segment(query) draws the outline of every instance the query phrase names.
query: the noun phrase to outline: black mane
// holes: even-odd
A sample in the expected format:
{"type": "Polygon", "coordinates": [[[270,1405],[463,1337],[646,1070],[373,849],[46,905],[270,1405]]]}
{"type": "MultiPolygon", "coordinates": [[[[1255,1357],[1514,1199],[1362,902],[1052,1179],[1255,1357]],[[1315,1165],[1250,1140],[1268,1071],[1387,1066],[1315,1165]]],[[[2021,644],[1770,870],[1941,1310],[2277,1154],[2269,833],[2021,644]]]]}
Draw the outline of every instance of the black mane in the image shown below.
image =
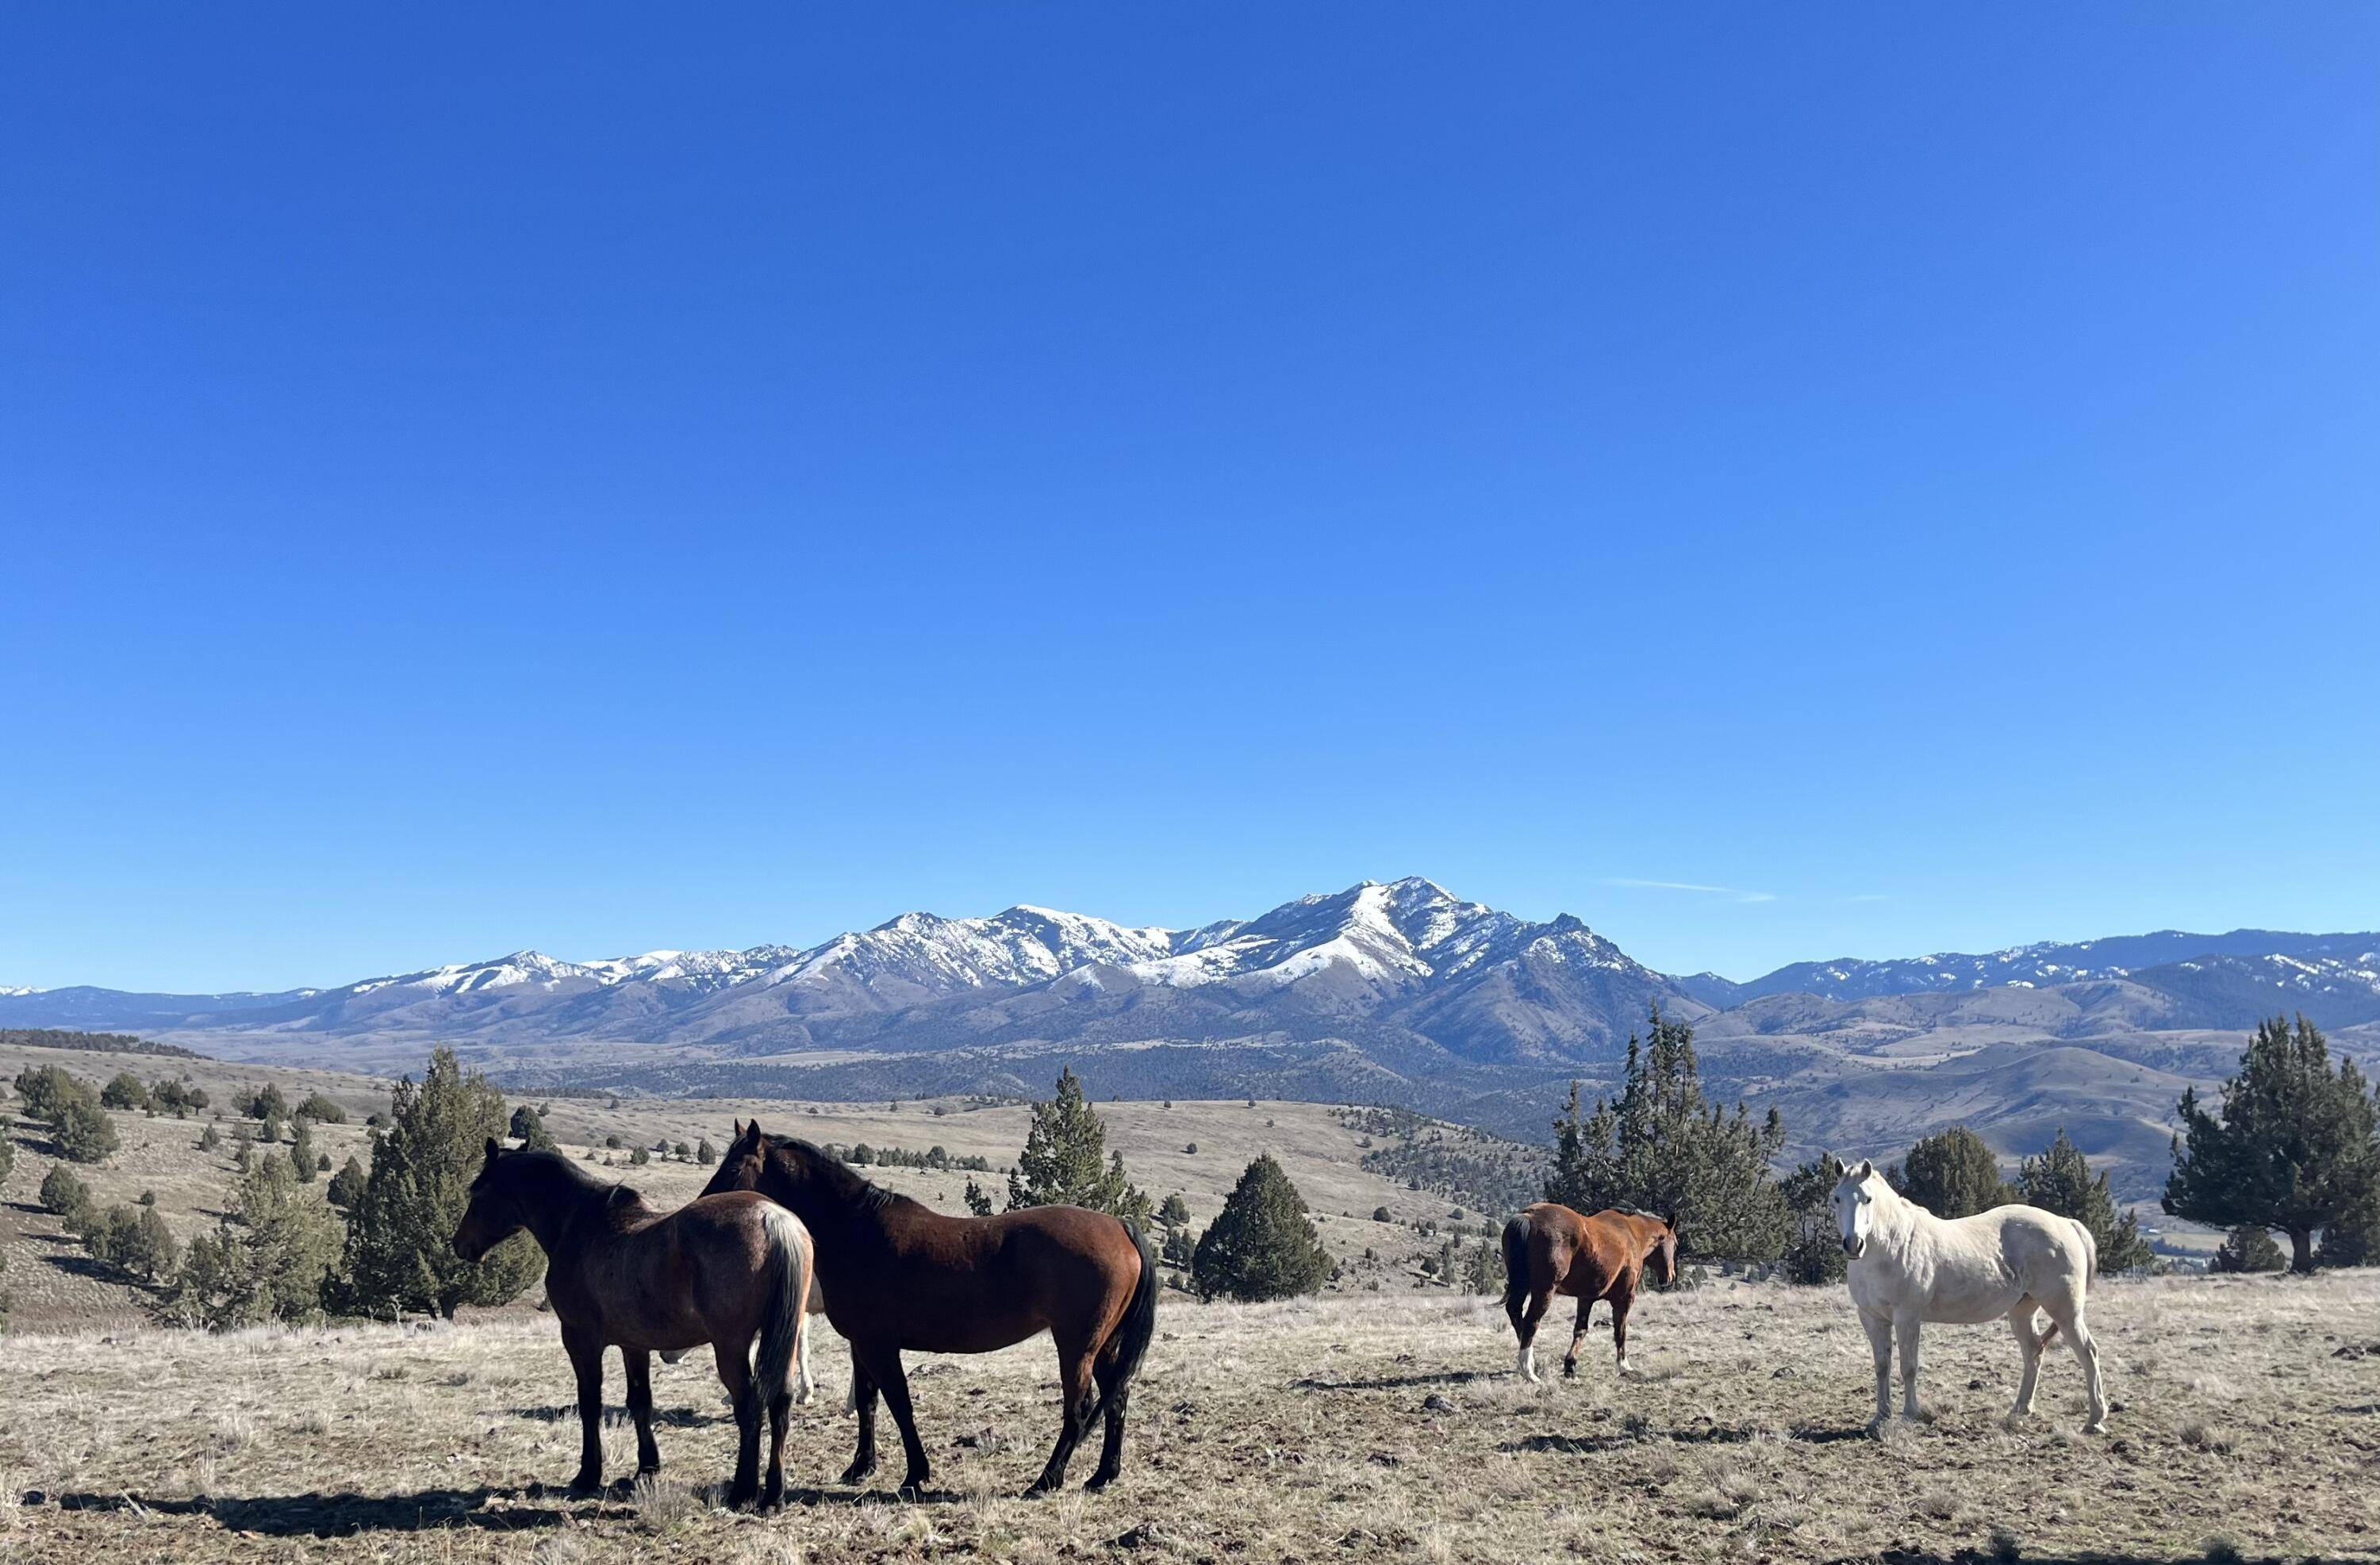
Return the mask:
{"type": "Polygon", "coordinates": [[[880,1211],[904,1196],[858,1174],[856,1171],[818,1146],[799,1137],[770,1134],[764,1138],[771,1146],[795,1150],[804,1155],[820,1178],[836,1195],[867,1211],[880,1211]]]}
{"type": "Polygon", "coordinates": [[[604,1180],[588,1172],[563,1154],[546,1149],[505,1150],[490,1169],[502,1171],[516,1192],[533,1192],[548,1200],[558,1196],[599,1196],[608,1203],[625,1199],[641,1202],[641,1194],[623,1183],[604,1180]]]}

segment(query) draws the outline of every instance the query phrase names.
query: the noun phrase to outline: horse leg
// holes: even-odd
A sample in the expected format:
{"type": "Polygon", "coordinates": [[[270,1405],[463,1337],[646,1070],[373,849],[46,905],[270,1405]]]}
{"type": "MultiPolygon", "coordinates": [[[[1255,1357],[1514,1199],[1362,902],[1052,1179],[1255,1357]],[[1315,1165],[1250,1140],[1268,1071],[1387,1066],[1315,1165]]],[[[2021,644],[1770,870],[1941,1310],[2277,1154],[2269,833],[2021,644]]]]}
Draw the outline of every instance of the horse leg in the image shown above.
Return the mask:
{"type": "Polygon", "coordinates": [[[1880,1430],[1890,1419],[1890,1389],[1892,1328],[1890,1320],[1883,1316],[1862,1312],[1860,1319],[1871,1344],[1875,1368],[1876,1414],[1869,1425],[1870,1430],[1880,1430]]]}
{"type": "Polygon", "coordinates": [[[574,1493],[591,1493],[601,1489],[603,1458],[601,1430],[602,1415],[602,1358],[604,1346],[598,1333],[565,1327],[563,1339],[576,1375],[577,1405],[582,1427],[582,1455],[579,1469],[569,1485],[574,1493]]]}
{"type": "Polygon", "coordinates": [[[864,1481],[875,1471],[877,1461],[875,1419],[878,1389],[862,1364],[856,1345],[851,1349],[852,1375],[851,1405],[857,1421],[857,1446],[854,1460],[839,1479],[844,1485],[856,1485],[864,1481]]]}
{"type": "Polygon", "coordinates": [[[1533,1345],[1539,1323],[1548,1310],[1553,1292],[1550,1285],[1541,1291],[1532,1290],[1524,1313],[1514,1323],[1519,1341],[1515,1370],[1521,1377],[1533,1382],[1540,1380],[1535,1365],[1533,1345]]]}
{"type": "Polygon", "coordinates": [[[1630,1373],[1632,1367],[1627,1357],[1627,1320],[1633,1303],[1633,1291],[1624,1281],[1610,1293],[1610,1299],[1618,1372],[1624,1375],[1630,1373]]]}
{"type": "Polygon", "coordinates": [[[745,1337],[731,1341],[723,1338],[714,1341],[714,1357],[720,1377],[729,1394],[738,1428],[738,1458],[727,1501],[730,1509],[740,1509],[752,1503],[758,1493],[758,1461],[760,1409],[749,1362],[750,1340],[745,1337]]]}
{"type": "Polygon", "coordinates": [[[1905,1418],[1912,1423],[1924,1418],[1919,1397],[1918,1385],[1921,1364],[1920,1337],[1923,1317],[1913,1310],[1895,1318],[1894,1325],[1901,1364],[1901,1378],[1905,1418]]]}
{"type": "Polygon", "coordinates": [[[922,1490],[929,1478],[929,1463],[915,1425],[913,1406],[897,1347],[875,1355],[869,1370],[901,1436],[906,1461],[906,1470],[900,1487],[904,1490],[922,1490]]]}
{"type": "Polygon", "coordinates": [[[645,1351],[623,1349],[626,1378],[627,1404],[634,1422],[638,1439],[639,1474],[650,1474],[660,1470],[661,1462],[652,1429],[652,1398],[650,1383],[650,1353],[645,1351]]]}
{"type": "Polygon", "coordinates": [[[1105,1423],[1100,1460],[1085,1489],[1094,1492],[1104,1488],[1120,1472],[1130,1378],[1118,1373],[1117,1343],[1111,1339],[1108,1350],[1092,1370],[1099,1390],[1099,1404],[1105,1423]]]}
{"type": "Polygon", "coordinates": [[[1060,1344],[1060,1365],[1062,1386],[1062,1425],[1059,1438],[1042,1474],[1026,1492],[1026,1498],[1035,1498],[1053,1493],[1062,1486],[1068,1463],[1086,1426],[1084,1415],[1092,1386],[1092,1353],[1078,1344],[1060,1344]]]}
{"type": "Polygon", "coordinates": [[[2045,1339],[2035,1328],[2036,1304],[2029,1297],[2021,1302],[2009,1317],[2022,1357],[2022,1364],[2021,1380],[2014,1402],[2005,1420],[2007,1426],[2013,1427],[2031,1413],[2045,1339]]]}
{"type": "Polygon", "coordinates": [[[1572,1339],[1563,1362],[1563,1375],[1565,1378],[1575,1377],[1578,1356],[1585,1339],[1588,1332],[1593,1301],[1588,1298],[1581,1297],[1572,1339]]]}
{"type": "Polygon", "coordinates": [[[2104,1433],[2107,1408],[2095,1344],[2086,1322],[2083,1303],[2079,1298],[2067,1304],[2062,1313],[2054,1306],[2050,1310],[2057,1328],[2064,1332],[2083,1373],[2088,1404],[2088,1418],[2082,1432],[2094,1434],[2104,1433]]]}
{"type": "Polygon", "coordinates": [[[771,1510],[781,1507],[783,1501],[783,1452],[786,1438],[791,1406],[795,1399],[790,1392],[782,1392],[769,1401],[771,1448],[767,1478],[761,1499],[763,1506],[771,1510]]]}

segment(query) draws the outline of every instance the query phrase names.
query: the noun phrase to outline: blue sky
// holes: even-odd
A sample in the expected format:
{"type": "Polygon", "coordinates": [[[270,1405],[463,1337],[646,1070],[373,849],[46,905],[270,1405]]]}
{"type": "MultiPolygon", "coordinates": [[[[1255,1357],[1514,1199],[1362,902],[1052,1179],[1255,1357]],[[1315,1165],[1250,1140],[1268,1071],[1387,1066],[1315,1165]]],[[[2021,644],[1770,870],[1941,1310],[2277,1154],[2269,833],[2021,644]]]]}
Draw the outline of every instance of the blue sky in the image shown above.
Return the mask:
{"type": "Polygon", "coordinates": [[[2380,9],[2163,5],[2075,7],[975,6],[468,8],[16,6],[0,22],[0,982],[202,989],[322,983],[533,945],[565,955],[816,939],[916,906],[959,915],[1034,901],[1138,922],[1193,923],[1406,872],[1531,916],[1573,911],[1655,965],[1748,975],[1783,962],[2179,927],[2380,927],[2380,9]]]}

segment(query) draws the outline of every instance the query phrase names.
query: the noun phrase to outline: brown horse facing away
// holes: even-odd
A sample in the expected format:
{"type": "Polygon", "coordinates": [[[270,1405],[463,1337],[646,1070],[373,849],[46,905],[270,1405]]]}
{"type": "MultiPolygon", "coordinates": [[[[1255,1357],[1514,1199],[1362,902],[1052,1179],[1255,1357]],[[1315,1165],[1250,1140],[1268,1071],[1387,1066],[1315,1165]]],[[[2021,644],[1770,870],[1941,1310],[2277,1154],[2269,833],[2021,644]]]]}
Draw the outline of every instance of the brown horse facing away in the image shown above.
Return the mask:
{"type": "Polygon", "coordinates": [[[601,1486],[602,1353],[612,1345],[622,1349],[641,1474],[656,1471],[661,1463],[651,1427],[650,1354],[710,1344],[736,1416],[740,1443],[729,1504],[782,1503],[782,1460],[797,1361],[806,1361],[806,1310],[812,1277],[811,1240],[794,1213],[758,1195],[708,1195],[668,1214],[658,1213],[628,1187],[599,1182],[551,1151],[504,1151],[492,1137],[452,1247],[473,1263],[502,1241],[526,1227],[548,1256],[547,1291],[576,1374],[583,1459],[571,1486],[585,1493],[601,1486]],[[757,1483],[759,1423],[765,1406],[772,1438],[765,1494],[757,1483]]]}
{"type": "Polygon", "coordinates": [[[1532,1205],[1507,1223],[1501,1239],[1507,1275],[1505,1307],[1518,1337],[1517,1372],[1524,1378],[1537,1380],[1533,1345],[1536,1328],[1556,1292],[1579,1299],[1576,1326],[1564,1364],[1564,1376],[1573,1376],[1595,1300],[1610,1300],[1619,1370],[1627,1372],[1627,1318],[1643,1274],[1649,1268],[1656,1284],[1666,1286],[1675,1278],[1678,1233],[1673,1220],[1629,1210],[1609,1208],[1587,1218],[1561,1205],[1546,1202],[1532,1205]]]}
{"type": "Polygon", "coordinates": [[[917,1429],[901,1355],[905,1351],[958,1353],[992,1353],[1049,1330],[1059,1356],[1062,1423],[1056,1445],[1028,1497],[1055,1492],[1084,1431],[1103,1413],[1106,1421],[1101,1456],[1087,1488],[1101,1489],[1119,1473],[1130,1383],[1153,1336],[1159,1277],[1154,1256],[1137,1231],[1113,1216],[1072,1207],[1040,1207],[978,1218],[953,1218],[873,1184],[815,1146],[798,1139],[764,1135],[757,1122],[741,1126],[705,1191],[757,1190],[789,1207],[814,1234],[828,1318],[851,1345],[858,1432],[856,1455],[841,1481],[856,1485],[876,1464],[874,1409],[879,1391],[893,1415],[907,1456],[904,1489],[923,1488],[930,1468],[917,1429]]]}

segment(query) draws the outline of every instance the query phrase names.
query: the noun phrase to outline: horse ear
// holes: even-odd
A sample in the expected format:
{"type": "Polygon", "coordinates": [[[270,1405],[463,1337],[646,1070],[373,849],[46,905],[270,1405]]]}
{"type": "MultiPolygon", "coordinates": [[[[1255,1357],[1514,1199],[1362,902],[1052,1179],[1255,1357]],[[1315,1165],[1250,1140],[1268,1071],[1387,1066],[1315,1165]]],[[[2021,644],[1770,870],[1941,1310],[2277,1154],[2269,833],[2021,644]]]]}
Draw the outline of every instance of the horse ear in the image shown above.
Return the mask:
{"type": "Polygon", "coordinates": [[[1874,1172],[1872,1159],[1864,1159],[1857,1171],[1855,1177],[1863,1179],[1869,1177],[1874,1172]]]}
{"type": "Polygon", "coordinates": [[[485,1158],[487,1162],[492,1164],[500,1157],[501,1147],[498,1139],[490,1135],[485,1142],[485,1158]]]}
{"type": "Polygon", "coordinates": [[[740,1141],[744,1134],[744,1122],[740,1116],[734,1119],[734,1139],[740,1141]]]}
{"type": "Polygon", "coordinates": [[[741,1133],[744,1139],[749,1140],[756,1147],[763,1143],[763,1134],[756,1117],[746,1125],[741,1133]]]}

